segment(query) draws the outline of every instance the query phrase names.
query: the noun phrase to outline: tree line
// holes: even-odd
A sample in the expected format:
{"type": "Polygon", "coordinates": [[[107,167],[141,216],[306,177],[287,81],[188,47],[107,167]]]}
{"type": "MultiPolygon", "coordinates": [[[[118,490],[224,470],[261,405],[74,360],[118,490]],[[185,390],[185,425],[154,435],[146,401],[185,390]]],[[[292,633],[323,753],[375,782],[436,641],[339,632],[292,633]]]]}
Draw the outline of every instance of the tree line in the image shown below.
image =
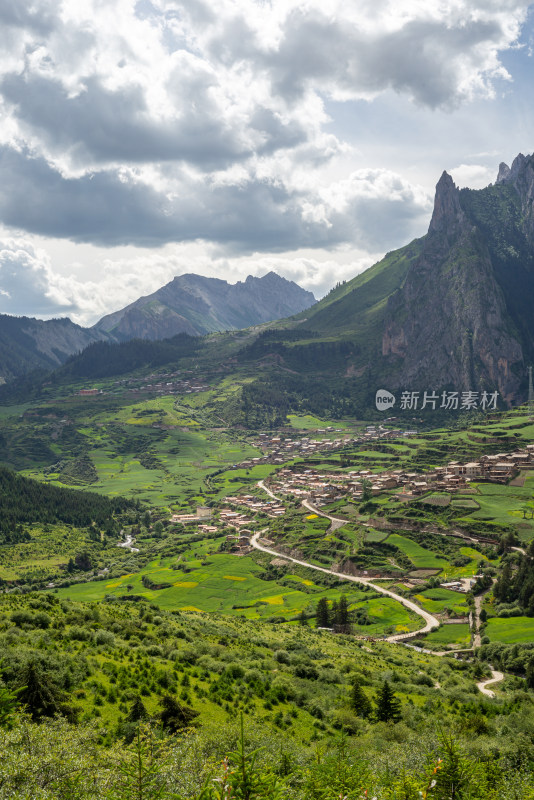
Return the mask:
{"type": "Polygon", "coordinates": [[[108,528],[114,517],[136,507],[136,503],[121,497],[108,498],[96,493],[64,488],[46,484],[24,477],[5,467],[0,467],[0,542],[11,542],[15,534],[15,541],[20,541],[21,525],[27,523],[57,524],[62,523],[79,527],[86,527],[94,524],[108,528]]]}

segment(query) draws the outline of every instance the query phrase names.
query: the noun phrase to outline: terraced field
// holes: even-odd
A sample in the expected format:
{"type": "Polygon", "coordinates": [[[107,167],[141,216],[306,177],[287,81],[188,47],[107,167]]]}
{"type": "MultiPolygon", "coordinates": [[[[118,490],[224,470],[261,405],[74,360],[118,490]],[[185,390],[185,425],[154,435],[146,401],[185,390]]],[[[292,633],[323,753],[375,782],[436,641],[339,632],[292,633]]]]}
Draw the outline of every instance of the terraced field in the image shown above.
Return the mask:
{"type": "Polygon", "coordinates": [[[392,534],[387,538],[387,542],[395,546],[409,558],[416,568],[430,568],[442,570],[449,566],[448,562],[445,558],[437,556],[431,551],[424,548],[414,541],[404,536],[397,534],[392,534]]]}

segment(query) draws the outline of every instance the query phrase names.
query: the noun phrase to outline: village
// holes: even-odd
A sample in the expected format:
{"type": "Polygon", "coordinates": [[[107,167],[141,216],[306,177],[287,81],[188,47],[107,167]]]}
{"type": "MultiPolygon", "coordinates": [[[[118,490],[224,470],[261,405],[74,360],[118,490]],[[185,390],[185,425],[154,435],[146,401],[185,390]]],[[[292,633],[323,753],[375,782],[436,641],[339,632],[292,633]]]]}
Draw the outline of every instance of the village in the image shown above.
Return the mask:
{"type": "Polygon", "coordinates": [[[431,491],[456,492],[469,492],[471,481],[481,480],[499,483],[505,483],[514,478],[524,469],[534,469],[534,445],[527,445],[526,449],[515,452],[481,456],[478,460],[466,463],[454,461],[425,473],[409,472],[401,469],[377,473],[367,469],[341,473],[304,469],[300,466],[282,468],[270,481],[270,487],[275,494],[295,496],[312,500],[316,506],[320,507],[348,495],[357,501],[362,499],[365,491],[373,495],[378,495],[385,491],[399,489],[398,498],[407,501],[431,491]]]}
{"type": "MultiPolygon", "coordinates": [[[[454,461],[425,473],[417,473],[399,470],[377,473],[364,469],[341,473],[298,467],[284,467],[268,480],[268,484],[272,497],[267,498],[250,494],[226,496],[224,508],[198,507],[196,513],[171,515],[170,523],[196,526],[197,534],[212,535],[226,532],[225,549],[237,555],[245,555],[251,552],[250,539],[257,525],[257,513],[274,520],[286,514],[286,506],[273,496],[284,496],[313,502],[315,508],[320,508],[345,497],[361,502],[365,493],[372,497],[387,491],[397,490],[396,497],[407,502],[434,490],[450,493],[475,491],[470,485],[472,481],[483,480],[502,484],[517,477],[523,470],[534,469],[534,444],[515,452],[481,456],[478,460],[464,463],[454,461]],[[236,533],[227,533],[228,528],[233,528],[236,533]]],[[[447,584],[446,588],[464,592],[469,589],[465,582],[447,584]]]]}
{"type": "Polygon", "coordinates": [[[314,433],[325,437],[316,439],[308,436],[296,437],[295,432],[291,435],[261,433],[251,444],[262,452],[262,456],[247,459],[234,466],[237,468],[248,468],[261,464],[285,464],[289,457],[302,456],[310,457],[317,453],[322,454],[336,451],[348,447],[360,446],[377,441],[395,440],[400,437],[405,438],[416,435],[417,431],[392,429],[379,426],[370,425],[356,437],[349,435],[333,438],[328,438],[334,433],[339,433],[343,431],[332,426],[316,429],[314,433]]]}

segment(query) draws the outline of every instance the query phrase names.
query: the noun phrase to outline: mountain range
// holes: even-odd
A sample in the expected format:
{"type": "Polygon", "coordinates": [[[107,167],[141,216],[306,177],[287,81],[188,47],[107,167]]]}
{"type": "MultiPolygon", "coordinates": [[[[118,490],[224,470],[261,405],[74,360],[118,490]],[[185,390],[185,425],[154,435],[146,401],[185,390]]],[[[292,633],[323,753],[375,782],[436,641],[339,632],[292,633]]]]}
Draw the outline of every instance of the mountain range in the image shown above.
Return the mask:
{"type": "Polygon", "coordinates": [[[180,333],[198,336],[217,331],[241,329],[295,314],[315,304],[315,295],[272,272],[260,278],[249,276],[245,280],[232,285],[223,280],[192,274],[181,275],[149,296],[142,297],[124,308],[102,318],[92,329],[96,333],[109,334],[120,341],[136,338],[143,338],[155,340],[168,338],[180,333]]]}
{"type": "Polygon", "coordinates": [[[64,363],[68,357],[81,351],[95,341],[121,342],[133,339],[164,339],[180,333],[199,336],[212,332],[244,328],[295,314],[315,303],[314,295],[295,284],[271,272],[260,278],[248,276],[245,281],[232,285],[223,280],[191,274],[181,275],[149,296],[140,298],[122,309],[106,316],[91,328],[83,328],[67,318],[44,321],[31,318],[0,315],[0,377],[6,381],[35,369],[50,370],[64,363]]]}
{"type": "Polygon", "coordinates": [[[498,391],[506,406],[526,399],[528,366],[534,361],[534,205],[534,156],[517,155],[510,167],[501,163],[496,182],[481,190],[459,189],[445,171],[436,186],[434,209],[427,234],[392,252],[368,270],[338,286],[316,304],[312,294],[272,273],[229,286],[225,281],[193,275],[180,276],[155,293],[103,318],[91,329],[82,329],[65,320],[35,321],[0,318],[0,344],[5,352],[10,335],[15,343],[14,356],[2,361],[5,378],[16,373],[17,361],[23,363],[27,346],[26,368],[40,359],[46,368],[94,340],[121,343],[133,338],[159,339],[181,333],[198,337],[216,331],[228,331],[214,343],[211,336],[191,350],[202,365],[246,363],[257,372],[259,401],[267,396],[259,384],[269,379],[274,389],[307,401],[319,391],[339,398],[338,411],[370,405],[378,388],[396,391],[498,391]],[[246,337],[231,332],[250,326],[246,337]]]}

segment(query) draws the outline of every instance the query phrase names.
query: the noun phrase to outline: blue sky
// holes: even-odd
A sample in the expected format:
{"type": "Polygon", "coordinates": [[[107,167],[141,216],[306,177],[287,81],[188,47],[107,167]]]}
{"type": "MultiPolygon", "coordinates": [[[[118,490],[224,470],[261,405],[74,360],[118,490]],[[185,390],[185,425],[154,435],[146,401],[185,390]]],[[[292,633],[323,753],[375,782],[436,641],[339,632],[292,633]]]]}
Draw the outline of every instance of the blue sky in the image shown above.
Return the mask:
{"type": "Polygon", "coordinates": [[[219,0],[216,7],[203,0],[34,0],[30,3],[3,0],[0,13],[0,312],[41,317],[66,316],[86,325],[187,271],[234,280],[274,270],[322,296],[337,281],[350,278],[391,250],[426,232],[431,212],[434,186],[445,168],[459,185],[481,188],[495,179],[499,163],[534,150],[533,72],[534,6],[520,0],[364,0],[321,2],[317,0],[219,0]]]}

